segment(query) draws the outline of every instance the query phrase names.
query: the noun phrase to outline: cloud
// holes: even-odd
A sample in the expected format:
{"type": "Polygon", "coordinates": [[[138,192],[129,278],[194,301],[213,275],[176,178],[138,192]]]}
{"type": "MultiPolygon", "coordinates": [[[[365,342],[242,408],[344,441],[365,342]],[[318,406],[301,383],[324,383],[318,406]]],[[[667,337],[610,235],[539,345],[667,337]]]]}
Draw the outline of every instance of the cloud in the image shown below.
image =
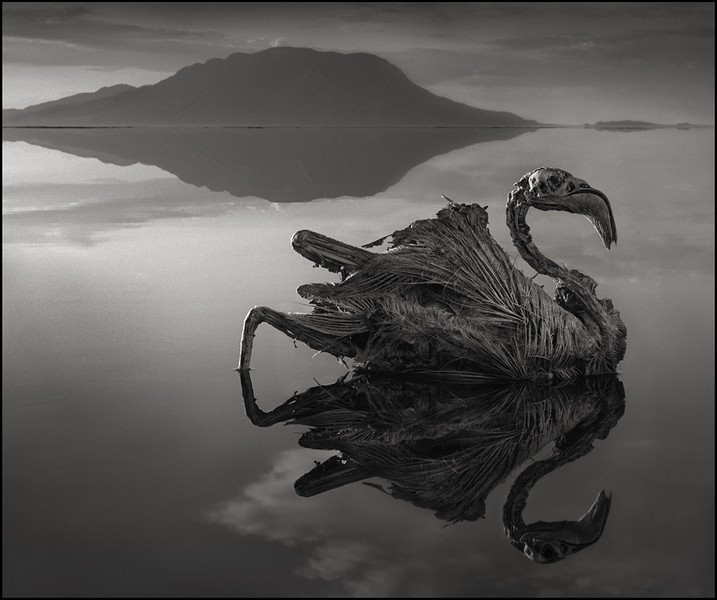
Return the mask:
{"type": "Polygon", "coordinates": [[[305,567],[299,569],[298,574],[310,579],[320,579],[331,581],[349,577],[358,564],[367,560],[371,552],[371,548],[368,544],[357,541],[343,541],[335,543],[330,542],[323,546],[319,546],[307,560],[305,567]]]}
{"type": "Polygon", "coordinates": [[[34,40],[57,40],[75,44],[97,46],[122,40],[126,43],[131,42],[173,40],[180,38],[203,38],[208,36],[213,38],[217,35],[209,32],[147,27],[106,20],[96,17],[90,9],[83,7],[46,7],[40,8],[10,7],[3,9],[3,21],[2,26],[3,36],[34,40]]]}
{"type": "MultiPolygon", "coordinates": [[[[638,133],[605,132],[579,129],[528,133],[513,141],[484,142],[434,158],[408,173],[395,191],[387,190],[383,195],[399,193],[416,205],[423,199],[430,202],[444,192],[456,200],[490,205],[491,233],[503,248],[516,255],[506,228],[501,225],[505,196],[515,179],[535,166],[535,155],[543,162],[560,166],[604,190],[612,200],[619,234],[618,246],[607,252],[588,221],[577,215],[531,212],[528,218],[537,244],[553,258],[607,282],[640,274],[642,279],[665,278],[682,272],[705,276],[714,272],[714,205],[709,191],[714,153],[708,132],[662,130],[638,133]],[[604,156],[618,151],[623,160],[614,166],[604,156]],[[674,174],[666,178],[663,166],[674,165],[674,174]],[[565,148],[580,148],[580,152],[566,157],[565,148]],[[677,147],[686,159],[676,162],[674,152],[677,147]],[[644,146],[652,139],[650,156],[644,156],[644,146]]],[[[16,178],[6,179],[4,206],[19,209],[5,216],[5,241],[37,241],[94,244],[116,229],[135,227],[151,221],[229,214],[255,204],[268,209],[267,203],[247,198],[240,200],[225,193],[202,191],[171,178],[159,179],[164,171],[146,166],[117,167],[121,145],[113,152],[111,143],[102,153],[87,149],[86,154],[117,163],[109,165],[52,151],[18,143],[11,145],[3,167],[22,169],[16,178]],[[38,159],[66,178],[29,185],[30,167],[38,159]],[[142,181],[86,182],[87,176],[137,178],[142,181]],[[27,202],[38,203],[41,210],[28,211],[27,202]]],[[[197,163],[209,156],[220,180],[240,172],[237,149],[207,154],[207,145],[198,142],[192,147],[181,144],[174,142],[188,163],[197,163]],[[223,155],[230,159],[223,165],[223,155]]],[[[123,162],[152,164],[147,158],[140,156],[123,162]]],[[[81,139],[66,144],[82,154],[81,139]]],[[[184,174],[184,179],[215,187],[209,179],[194,180],[184,174]]],[[[618,300],[601,281],[599,291],[618,300]]],[[[279,180],[279,173],[269,170],[265,177],[279,180]]],[[[396,228],[411,221],[404,213],[403,221],[396,222],[396,228]]],[[[390,200],[385,202],[403,211],[402,204],[390,200]]]]}
{"type": "Polygon", "coordinates": [[[60,243],[92,246],[103,241],[110,232],[139,226],[150,221],[221,215],[235,209],[238,201],[227,194],[204,194],[199,201],[193,188],[173,179],[134,182],[116,181],[75,184],[54,183],[33,185],[4,186],[4,196],[7,203],[18,207],[3,214],[5,243],[60,243]],[[37,204],[28,206],[28,199],[37,204]]]}
{"type": "MultiPolygon", "coordinates": [[[[421,85],[446,84],[443,91],[463,88],[462,102],[493,90],[507,98],[512,87],[523,103],[506,109],[540,120],[555,121],[546,114],[564,114],[564,103],[594,111],[594,104],[607,103],[613,110],[655,106],[655,111],[674,113],[679,106],[687,119],[710,123],[714,110],[714,5],[710,3],[175,3],[169,10],[164,3],[90,3],[80,6],[63,3],[4,3],[4,63],[12,65],[78,65],[119,68],[130,67],[161,72],[175,71],[183,66],[240,51],[258,51],[277,44],[312,47],[338,51],[369,51],[393,60],[421,85]],[[585,105],[586,96],[572,91],[590,86],[596,102],[585,105]],[[550,95],[556,89],[565,93],[558,109],[550,95]],[[611,104],[606,90],[616,90],[620,97],[611,104]]],[[[23,84],[20,74],[5,86],[10,90],[23,84]]]]}
{"type": "Polygon", "coordinates": [[[48,6],[42,3],[38,8],[9,6],[3,4],[3,64],[50,65],[72,65],[130,67],[164,71],[170,69],[175,70],[192,62],[213,57],[234,47],[223,34],[213,31],[171,27],[157,27],[134,24],[102,16],[85,7],[48,6]]]}
{"type": "MultiPolygon", "coordinates": [[[[675,556],[671,546],[658,543],[665,534],[653,525],[664,505],[656,503],[646,516],[642,496],[620,495],[612,525],[608,529],[600,545],[553,567],[528,562],[505,541],[500,520],[501,498],[492,504],[486,522],[463,523],[445,529],[429,512],[398,501],[358,483],[310,498],[297,497],[292,482],[328,454],[298,448],[277,453],[271,469],[243,488],[234,498],[208,509],[204,518],[239,534],[255,536],[284,545],[301,562],[294,572],[301,577],[322,582],[325,596],[376,597],[459,597],[470,596],[499,597],[524,596],[640,596],[689,591],[691,595],[703,595],[709,588],[709,556],[702,565],[675,556]],[[667,569],[655,569],[655,564],[667,565],[667,569]]],[[[593,456],[594,470],[618,469],[621,448],[602,448],[593,456]]],[[[660,472],[647,470],[639,483],[646,492],[660,498],[664,485],[660,472]]],[[[677,511],[678,526],[690,528],[689,519],[681,519],[677,511]]],[[[579,480],[590,481],[589,472],[579,480]]],[[[628,477],[629,468],[618,476],[628,477]]],[[[705,503],[704,515],[710,511],[705,503]]]]}
{"type": "MultiPolygon", "coordinates": [[[[449,530],[428,511],[406,510],[404,504],[366,486],[354,485],[309,498],[301,498],[294,493],[293,484],[298,477],[313,467],[313,460],[323,460],[333,453],[294,449],[278,453],[271,470],[243,488],[237,497],[210,509],[205,516],[209,521],[229,528],[242,535],[256,535],[293,549],[303,559],[295,573],[308,579],[324,581],[329,586],[327,596],[382,597],[397,595],[429,595],[443,589],[456,565],[456,556],[445,557],[445,544],[450,544],[449,530]]],[[[469,553],[465,558],[470,562],[476,558],[469,553]]],[[[462,560],[458,568],[466,568],[462,560]]]]}
{"type": "MultiPolygon", "coordinates": [[[[294,481],[313,466],[312,460],[324,460],[333,453],[295,449],[279,453],[271,470],[256,481],[247,485],[238,497],[223,503],[208,511],[205,517],[211,522],[222,525],[244,535],[257,535],[295,549],[297,553],[304,556],[303,563],[295,572],[302,577],[335,583],[343,593],[353,595],[358,591],[376,596],[391,594],[395,587],[395,578],[400,576],[403,569],[387,568],[382,565],[385,551],[363,541],[360,529],[362,524],[372,519],[366,500],[355,492],[376,493],[368,488],[360,488],[344,498],[345,503],[340,511],[332,510],[334,494],[327,494],[309,499],[297,497],[293,488],[294,481]]],[[[385,516],[373,515],[388,527],[385,516]]],[[[411,560],[405,560],[404,569],[412,569],[411,560]]]]}

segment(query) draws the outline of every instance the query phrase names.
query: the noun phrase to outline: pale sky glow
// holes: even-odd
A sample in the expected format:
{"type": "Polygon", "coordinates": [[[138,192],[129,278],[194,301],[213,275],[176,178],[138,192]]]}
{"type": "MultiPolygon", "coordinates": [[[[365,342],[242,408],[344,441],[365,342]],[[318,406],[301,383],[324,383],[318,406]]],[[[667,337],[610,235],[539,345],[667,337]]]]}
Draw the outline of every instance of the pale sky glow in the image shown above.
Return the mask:
{"type": "Polygon", "coordinates": [[[664,122],[714,123],[714,4],[685,2],[565,3],[158,3],[11,3],[3,3],[3,107],[17,108],[118,83],[142,85],[163,79],[185,66],[238,52],[254,52],[278,45],[301,46],[344,52],[373,52],[393,62],[418,83],[439,94],[482,108],[506,110],[543,122],[576,123],[615,119],[632,119],[664,122]]]}

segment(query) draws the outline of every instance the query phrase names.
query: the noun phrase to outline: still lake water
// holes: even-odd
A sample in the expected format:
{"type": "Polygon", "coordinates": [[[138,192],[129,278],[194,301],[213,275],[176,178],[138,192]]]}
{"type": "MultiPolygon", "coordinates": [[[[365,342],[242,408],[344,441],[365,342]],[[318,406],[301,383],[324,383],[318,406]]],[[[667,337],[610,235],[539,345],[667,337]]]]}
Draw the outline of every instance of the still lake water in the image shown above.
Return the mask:
{"type": "MultiPolygon", "coordinates": [[[[207,130],[4,131],[3,151],[3,586],[5,596],[714,596],[714,130],[615,132],[575,129],[446,132],[207,130]],[[434,513],[357,482],[306,499],[294,493],[294,481],[336,452],[299,447],[300,425],[254,428],[245,414],[236,366],[243,318],[254,304],[286,311],[307,310],[294,288],[305,282],[336,280],[292,251],[289,240],[298,229],[311,229],[359,246],[435,213],[445,204],[439,194],[489,207],[491,234],[514,256],[504,219],[505,196],[522,173],[542,165],[561,167],[605,192],[611,200],[619,234],[618,246],[607,252],[589,223],[575,215],[530,212],[534,239],[545,254],[596,278],[599,296],[612,298],[628,328],[628,351],[619,373],[625,392],[625,414],[590,454],[556,470],[536,484],[524,515],[526,521],[578,519],[602,488],[612,493],[612,507],[603,537],[593,546],[552,566],[530,562],[510,545],[503,532],[502,508],[517,471],[487,495],[484,519],[447,524],[434,513]]],[[[329,385],[346,372],[342,365],[263,326],[256,339],[252,376],[260,406],[267,410],[318,384],[329,385]]]]}

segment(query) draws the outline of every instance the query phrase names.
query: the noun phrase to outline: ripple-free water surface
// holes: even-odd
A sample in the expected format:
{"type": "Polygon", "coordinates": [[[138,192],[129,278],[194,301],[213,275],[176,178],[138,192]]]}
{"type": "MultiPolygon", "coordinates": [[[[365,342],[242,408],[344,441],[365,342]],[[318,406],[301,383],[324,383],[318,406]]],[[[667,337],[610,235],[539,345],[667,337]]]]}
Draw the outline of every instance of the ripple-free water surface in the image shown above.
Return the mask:
{"type": "MultiPolygon", "coordinates": [[[[3,345],[4,595],[65,596],[714,596],[714,130],[615,132],[561,128],[499,136],[413,137],[385,152],[376,181],[365,153],[384,147],[379,135],[341,141],[342,131],[265,140],[262,161],[249,161],[228,133],[202,144],[176,135],[176,143],[71,138],[3,142],[3,345]],[[619,376],[625,388],[625,415],[592,452],[543,478],[530,495],[525,521],[578,519],[602,488],[612,492],[612,509],[600,542],[556,565],[533,564],[511,547],[503,533],[502,508],[514,475],[489,493],[484,519],[447,525],[432,513],[357,482],[307,499],[294,494],[294,481],[334,453],[298,447],[302,426],[255,428],[245,416],[236,366],[243,317],[254,304],[286,311],[308,310],[294,289],[302,283],[335,279],[292,251],[289,238],[298,229],[311,229],[357,245],[370,242],[442,208],[441,194],[488,207],[492,235],[515,256],[504,221],[504,200],[514,181],[530,169],[544,165],[561,167],[604,191],[611,200],[619,234],[618,246],[607,252],[587,220],[563,213],[529,214],[534,239],[545,254],[594,277],[599,295],[613,300],[628,328],[628,348],[619,376]]],[[[267,410],[318,383],[330,384],[346,372],[343,366],[263,326],[256,340],[252,377],[259,404],[267,410]]]]}

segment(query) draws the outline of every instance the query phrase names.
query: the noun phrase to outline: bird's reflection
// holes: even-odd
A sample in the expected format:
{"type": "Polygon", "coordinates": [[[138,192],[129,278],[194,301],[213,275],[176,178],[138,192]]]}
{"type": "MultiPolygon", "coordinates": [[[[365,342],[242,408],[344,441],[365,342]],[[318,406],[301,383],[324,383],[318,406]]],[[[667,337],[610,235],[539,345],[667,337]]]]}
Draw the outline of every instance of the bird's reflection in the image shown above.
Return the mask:
{"type": "Polygon", "coordinates": [[[588,511],[577,521],[536,522],[527,525],[521,516],[533,485],[548,473],[591,452],[595,439],[604,439],[624,413],[624,388],[615,376],[587,378],[570,384],[549,386],[523,382],[488,386],[444,381],[412,380],[362,375],[330,385],[313,387],[266,413],[258,407],[248,370],[241,373],[245,408],[250,421],[261,428],[282,422],[309,426],[298,442],[305,447],[340,451],[298,479],[294,487],[300,496],[313,496],[344,485],[374,477],[388,480],[388,487],[372,484],[396,498],[433,511],[437,517],[451,523],[484,517],[487,494],[546,445],[554,443],[552,457],[532,463],[516,476],[503,510],[503,524],[510,543],[535,562],[554,563],[599,541],[610,510],[610,497],[602,491],[588,511]]]}

